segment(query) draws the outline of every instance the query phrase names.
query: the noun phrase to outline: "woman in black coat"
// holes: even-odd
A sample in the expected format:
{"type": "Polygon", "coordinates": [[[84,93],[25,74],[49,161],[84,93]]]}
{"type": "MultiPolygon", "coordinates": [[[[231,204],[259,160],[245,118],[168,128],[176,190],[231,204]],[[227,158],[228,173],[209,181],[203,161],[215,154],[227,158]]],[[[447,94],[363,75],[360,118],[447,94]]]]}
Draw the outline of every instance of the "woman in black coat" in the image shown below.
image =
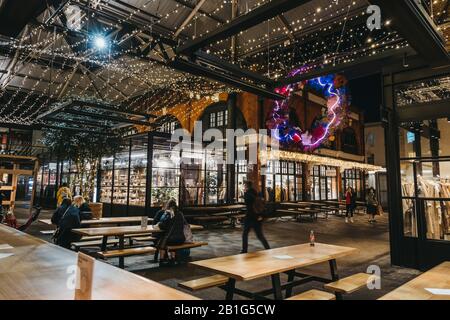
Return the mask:
{"type": "Polygon", "coordinates": [[[81,226],[79,211],[79,209],[73,206],[70,199],[66,198],[54,213],[51,219],[52,223],[58,226],[57,232],[54,236],[54,240],[56,244],[60,246],[65,248],[70,249],[72,242],[76,242],[81,239],[81,235],[76,234],[72,232],[72,229],[80,228],[81,226]]]}
{"type": "Polygon", "coordinates": [[[172,245],[177,245],[185,243],[186,239],[184,232],[184,230],[186,223],[184,216],[177,206],[176,201],[172,199],[167,203],[165,212],[160,219],[160,222],[156,225],[165,232],[160,236],[157,246],[160,251],[160,256],[163,261],[167,259],[172,262],[175,260],[175,256],[166,255],[166,250],[167,246],[172,245]]]}

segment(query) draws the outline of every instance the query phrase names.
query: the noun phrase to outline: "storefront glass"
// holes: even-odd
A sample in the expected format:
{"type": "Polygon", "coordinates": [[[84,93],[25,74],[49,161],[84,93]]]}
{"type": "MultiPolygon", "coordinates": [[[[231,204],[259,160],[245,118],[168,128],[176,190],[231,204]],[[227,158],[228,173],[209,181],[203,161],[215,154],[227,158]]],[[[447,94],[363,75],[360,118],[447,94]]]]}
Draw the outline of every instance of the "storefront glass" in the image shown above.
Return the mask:
{"type": "Polygon", "coordinates": [[[313,166],[310,170],[311,180],[312,178],[311,191],[311,200],[338,200],[337,170],[335,167],[323,166],[313,166]]]}
{"type": "Polygon", "coordinates": [[[303,201],[303,188],[302,167],[302,163],[298,162],[284,161],[268,161],[266,166],[265,193],[265,197],[266,201],[271,202],[298,201],[303,201]]]}
{"type": "Polygon", "coordinates": [[[450,124],[447,119],[439,119],[435,121],[425,121],[410,123],[403,123],[400,132],[400,153],[402,157],[400,163],[402,190],[402,199],[404,234],[409,237],[419,237],[420,217],[423,217],[424,225],[426,231],[425,238],[433,240],[450,240],[450,217],[449,213],[450,205],[450,142],[446,138],[450,133],[450,124]]]}
{"type": "Polygon", "coordinates": [[[342,173],[342,177],[343,187],[342,194],[343,192],[344,194],[348,187],[351,187],[356,193],[356,197],[361,200],[364,199],[364,172],[361,171],[356,169],[347,169],[342,173]]]}

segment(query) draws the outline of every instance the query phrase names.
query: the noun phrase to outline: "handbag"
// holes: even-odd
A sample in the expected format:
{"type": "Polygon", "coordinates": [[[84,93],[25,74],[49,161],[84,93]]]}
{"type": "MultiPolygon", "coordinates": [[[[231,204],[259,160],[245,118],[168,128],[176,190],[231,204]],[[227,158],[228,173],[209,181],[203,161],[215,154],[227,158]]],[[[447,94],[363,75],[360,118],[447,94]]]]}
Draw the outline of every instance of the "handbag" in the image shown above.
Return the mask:
{"type": "Polygon", "coordinates": [[[377,208],[377,215],[382,216],[384,215],[384,212],[381,205],[378,205],[377,208]]]}
{"type": "Polygon", "coordinates": [[[190,226],[184,218],[184,222],[183,231],[185,239],[185,243],[193,243],[194,241],[192,231],[190,227],[190,226]]]}
{"type": "MultiPolygon", "coordinates": [[[[52,242],[56,244],[59,237],[61,233],[60,227],[58,226],[54,232],[52,236],[52,242]]],[[[70,206],[69,206],[64,213],[61,218],[58,224],[63,220],[66,214],[70,208],[70,206]]]]}

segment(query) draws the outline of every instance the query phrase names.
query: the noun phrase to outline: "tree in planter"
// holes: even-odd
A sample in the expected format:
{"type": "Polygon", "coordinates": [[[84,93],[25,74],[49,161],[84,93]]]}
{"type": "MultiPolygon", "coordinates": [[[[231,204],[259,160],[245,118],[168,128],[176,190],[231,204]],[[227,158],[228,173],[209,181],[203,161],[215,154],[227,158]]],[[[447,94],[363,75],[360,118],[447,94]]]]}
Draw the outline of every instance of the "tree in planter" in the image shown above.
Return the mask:
{"type": "Polygon", "coordinates": [[[111,135],[111,136],[80,132],[75,133],[62,130],[50,129],[45,132],[42,141],[44,145],[48,147],[49,151],[54,155],[61,159],[69,160],[76,166],[76,172],[74,178],[70,182],[70,186],[72,190],[77,190],[77,193],[92,200],[94,192],[96,176],[99,166],[101,157],[111,156],[122,149],[123,143],[123,138],[118,135],[111,135]]]}

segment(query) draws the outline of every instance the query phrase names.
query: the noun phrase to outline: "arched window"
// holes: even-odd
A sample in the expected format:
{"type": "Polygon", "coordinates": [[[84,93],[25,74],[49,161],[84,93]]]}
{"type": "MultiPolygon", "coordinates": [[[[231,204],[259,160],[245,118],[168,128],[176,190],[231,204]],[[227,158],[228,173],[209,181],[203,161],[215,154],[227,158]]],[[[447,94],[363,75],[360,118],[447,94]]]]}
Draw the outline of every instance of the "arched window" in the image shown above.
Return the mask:
{"type": "Polygon", "coordinates": [[[355,130],[352,128],[348,127],[342,130],[342,151],[353,154],[358,154],[358,147],[356,135],[355,130]]]}
{"type": "Polygon", "coordinates": [[[156,126],[156,131],[166,133],[173,133],[176,129],[181,128],[181,125],[179,121],[175,116],[171,115],[166,115],[161,117],[160,117],[154,122],[156,126]]]}

